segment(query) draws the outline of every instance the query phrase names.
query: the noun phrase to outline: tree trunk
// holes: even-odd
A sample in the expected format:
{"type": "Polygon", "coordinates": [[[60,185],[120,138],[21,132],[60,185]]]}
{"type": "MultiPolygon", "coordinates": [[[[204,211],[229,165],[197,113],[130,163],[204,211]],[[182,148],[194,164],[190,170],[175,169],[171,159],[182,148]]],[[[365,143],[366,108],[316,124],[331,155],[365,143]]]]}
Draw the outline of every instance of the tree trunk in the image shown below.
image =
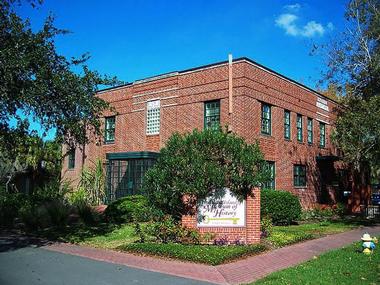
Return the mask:
{"type": "Polygon", "coordinates": [[[350,212],[354,213],[358,213],[362,210],[361,206],[367,207],[370,202],[371,191],[370,180],[370,168],[368,163],[362,163],[360,170],[352,169],[352,191],[351,196],[348,201],[348,208],[350,212]]]}

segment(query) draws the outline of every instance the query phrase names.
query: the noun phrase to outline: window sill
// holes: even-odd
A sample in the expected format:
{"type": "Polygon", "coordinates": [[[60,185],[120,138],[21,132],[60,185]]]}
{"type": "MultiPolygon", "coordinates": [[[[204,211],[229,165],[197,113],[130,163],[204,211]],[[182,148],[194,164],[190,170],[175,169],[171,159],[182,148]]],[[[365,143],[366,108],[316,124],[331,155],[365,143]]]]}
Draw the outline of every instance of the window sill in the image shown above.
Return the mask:
{"type": "Polygon", "coordinates": [[[272,134],[269,134],[261,133],[261,136],[267,138],[273,138],[272,134]]]}
{"type": "Polygon", "coordinates": [[[302,190],[307,188],[307,185],[303,186],[294,186],[295,189],[302,190]]]}
{"type": "Polygon", "coordinates": [[[104,145],[110,145],[115,144],[115,141],[104,141],[104,145]]]}
{"type": "Polygon", "coordinates": [[[161,133],[157,133],[153,134],[146,134],[146,136],[159,136],[160,134],[161,133]]]}

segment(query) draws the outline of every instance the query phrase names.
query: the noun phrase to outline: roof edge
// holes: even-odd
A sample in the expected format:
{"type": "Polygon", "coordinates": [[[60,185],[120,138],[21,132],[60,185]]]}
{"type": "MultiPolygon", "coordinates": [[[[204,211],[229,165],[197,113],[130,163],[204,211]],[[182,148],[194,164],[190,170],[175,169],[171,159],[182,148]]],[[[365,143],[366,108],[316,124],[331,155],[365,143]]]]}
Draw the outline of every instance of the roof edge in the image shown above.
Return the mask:
{"type": "MultiPolygon", "coordinates": [[[[135,84],[139,84],[173,76],[176,76],[185,73],[199,70],[207,68],[219,66],[228,63],[228,59],[224,61],[221,61],[214,63],[199,66],[179,71],[168,72],[154,76],[151,76],[146,78],[140,79],[124,84],[117,86],[110,87],[99,90],[95,93],[102,93],[106,91],[122,88],[135,84]]],[[[237,62],[246,61],[273,74],[277,76],[301,87],[324,98],[337,104],[339,104],[339,102],[319,92],[314,89],[303,84],[280,73],[257,62],[247,57],[240,57],[232,60],[236,63],[237,62]]]]}

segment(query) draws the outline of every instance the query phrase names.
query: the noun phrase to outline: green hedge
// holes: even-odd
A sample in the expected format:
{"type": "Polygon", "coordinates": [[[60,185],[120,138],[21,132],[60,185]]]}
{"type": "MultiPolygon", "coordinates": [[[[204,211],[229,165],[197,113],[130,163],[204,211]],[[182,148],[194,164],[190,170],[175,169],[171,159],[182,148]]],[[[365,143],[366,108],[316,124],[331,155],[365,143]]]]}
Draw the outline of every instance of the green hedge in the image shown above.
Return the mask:
{"type": "Polygon", "coordinates": [[[174,243],[169,243],[165,244],[159,243],[135,243],[121,246],[118,249],[125,251],[142,254],[155,255],[157,256],[173,258],[200,263],[204,263],[212,265],[217,265],[232,260],[250,255],[254,255],[262,252],[266,250],[265,246],[261,244],[253,245],[244,245],[246,246],[238,245],[225,246],[207,245],[186,245],[174,243]]]}
{"type": "Polygon", "coordinates": [[[290,224],[296,220],[300,219],[302,210],[298,197],[286,191],[266,189],[261,190],[261,217],[269,216],[272,220],[274,224],[290,224]]]}
{"type": "Polygon", "coordinates": [[[108,221],[116,223],[123,223],[135,221],[140,222],[145,222],[151,220],[155,216],[159,215],[158,211],[149,206],[148,200],[145,196],[139,195],[133,195],[121,198],[113,202],[106,208],[105,212],[105,216],[108,221]]]}

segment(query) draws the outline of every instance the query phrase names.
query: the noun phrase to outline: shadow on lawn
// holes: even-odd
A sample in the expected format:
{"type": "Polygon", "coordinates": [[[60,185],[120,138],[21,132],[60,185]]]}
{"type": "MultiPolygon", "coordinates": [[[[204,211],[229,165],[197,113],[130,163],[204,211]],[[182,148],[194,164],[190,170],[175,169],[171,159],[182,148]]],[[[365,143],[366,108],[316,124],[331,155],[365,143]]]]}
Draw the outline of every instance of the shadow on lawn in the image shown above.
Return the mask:
{"type": "Polygon", "coordinates": [[[331,223],[342,223],[347,225],[358,226],[364,226],[368,227],[375,226],[379,226],[380,224],[380,217],[378,217],[374,219],[368,219],[362,216],[357,215],[354,215],[350,216],[346,216],[340,219],[334,220],[330,220],[331,223]]]}
{"type": "Polygon", "coordinates": [[[32,231],[25,232],[18,230],[0,229],[0,252],[11,251],[26,247],[40,247],[52,244],[56,242],[63,242],[78,243],[83,241],[88,238],[100,235],[105,235],[119,227],[118,225],[103,223],[91,226],[81,224],[62,227],[53,227],[32,231]]]}

